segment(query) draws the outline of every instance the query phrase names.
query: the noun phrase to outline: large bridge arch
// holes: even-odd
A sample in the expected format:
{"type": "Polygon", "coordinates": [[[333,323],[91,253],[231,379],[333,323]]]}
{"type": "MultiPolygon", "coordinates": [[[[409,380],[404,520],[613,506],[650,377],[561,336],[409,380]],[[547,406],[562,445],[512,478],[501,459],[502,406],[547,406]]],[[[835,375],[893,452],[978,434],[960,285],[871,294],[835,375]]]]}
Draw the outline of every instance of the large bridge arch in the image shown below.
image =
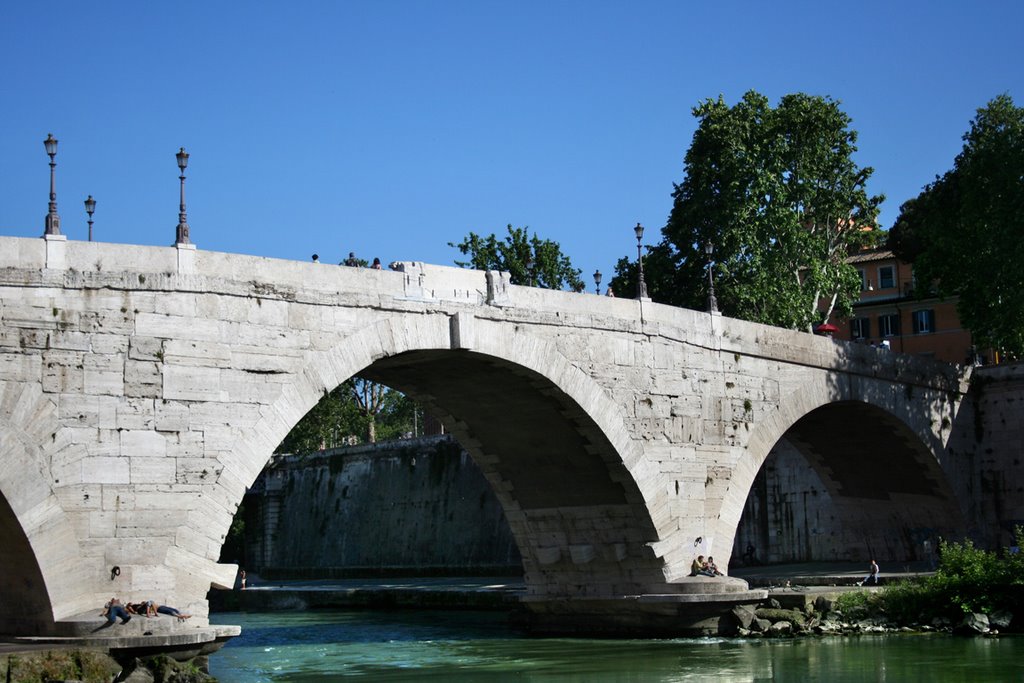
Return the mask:
{"type": "MultiPolygon", "coordinates": [[[[806,459],[833,498],[846,501],[839,508],[847,523],[858,523],[865,538],[863,552],[884,553],[887,546],[878,527],[892,522],[896,516],[906,528],[933,529],[940,535],[961,534],[964,528],[963,516],[950,482],[950,475],[944,470],[945,446],[956,406],[946,392],[926,387],[900,386],[862,376],[823,372],[782,398],[777,407],[758,422],[734,470],[718,521],[718,530],[731,548],[753,481],[778,443],[785,439],[806,459]],[[910,400],[917,390],[917,401],[910,400]]],[[[905,555],[886,559],[913,559],[914,548],[904,547],[905,555]]]]}
{"type": "Polygon", "coordinates": [[[647,587],[664,583],[666,558],[656,557],[649,544],[660,539],[648,512],[658,492],[641,488],[647,474],[642,451],[626,428],[620,408],[596,382],[567,360],[555,345],[511,325],[459,315],[395,315],[338,340],[329,350],[313,355],[295,379],[269,407],[242,449],[249,485],[263,467],[274,447],[325,393],[356,374],[401,390],[431,408],[474,458],[494,488],[523,556],[528,586],[542,593],[557,584],[562,594],[600,595],[642,592],[647,587]]]}
{"type": "Polygon", "coordinates": [[[58,436],[57,409],[51,397],[44,395],[39,385],[0,381],[0,478],[0,600],[5,608],[0,615],[0,633],[25,632],[40,634],[50,631],[54,621],[74,613],[92,598],[78,596],[74,574],[82,554],[75,530],[65,514],[49,475],[49,454],[43,445],[53,445],[58,436]]]}

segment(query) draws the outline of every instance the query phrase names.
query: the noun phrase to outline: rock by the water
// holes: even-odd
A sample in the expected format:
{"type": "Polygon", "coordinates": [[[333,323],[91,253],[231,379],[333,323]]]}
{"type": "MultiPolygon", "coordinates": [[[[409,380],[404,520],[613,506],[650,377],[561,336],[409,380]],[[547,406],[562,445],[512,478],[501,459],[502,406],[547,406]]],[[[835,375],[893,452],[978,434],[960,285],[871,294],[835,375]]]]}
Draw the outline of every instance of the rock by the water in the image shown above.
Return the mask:
{"type": "Polygon", "coordinates": [[[793,625],[787,621],[779,621],[771,625],[768,630],[768,633],[772,635],[788,635],[792,633],[793,629],[793,625]]]}
{"type": "Polygon", "coordinates": [[[973,613],[964,617],[963,621],[954,629],[954,633],[965,635],[974,635],[987,633],[990,629],[989,620],[986,615],[979,613],[973,613]]]}
{"type": "Polygon", "coordinates": [[[745,605],[736,605],[731,611],[734,618],[740,629],[749,629],[753,620],[755,619],[755,611],[751,606],[745,605]]]}
{"type": "Polygon", "coordinates": [[[1007,610],[998,610],[987,616],[991,627],[1003,629],[1008,628],[1013,620],[1013,614],[1007,610]]]}
{"type": "Polygon", "coordinates": [[[834,602],[831,598],[822,595],[817,597],[814,603],[815,608],[820,612],[829,612],[833,610],[834,602]]]}

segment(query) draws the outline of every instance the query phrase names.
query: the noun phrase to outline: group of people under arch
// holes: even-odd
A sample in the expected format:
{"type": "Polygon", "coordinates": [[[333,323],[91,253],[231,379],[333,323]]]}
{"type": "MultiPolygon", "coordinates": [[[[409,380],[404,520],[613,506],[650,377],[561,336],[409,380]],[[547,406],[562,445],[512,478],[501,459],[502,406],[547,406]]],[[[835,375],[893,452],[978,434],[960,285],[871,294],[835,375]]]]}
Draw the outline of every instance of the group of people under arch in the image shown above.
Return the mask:
{"type": "Polygon", "coordinates": [[[705,576],[712,577],[724,575],[717,567],[712,556],[708,556],[706,560],[703,555],[700,555],[692,561],[690,576],[705,576]]]}
{"type": "Polygon", "coordinates": [[[116,597],[112,597],[110,601],[104,605],[104,610],[100,616],[107,618],[107,624],[111,625],[120,617],[122,625],[128,623],[134,615],[148,617],[155,617],[161,614],[172,616],[177,618],[179,622],[183,622],[187,619],[191,618],[192,614],[186,614],[175,608],[165,605],[160,605],[153,601],[145,601],[137,603],[121,603],[116,597]]]}

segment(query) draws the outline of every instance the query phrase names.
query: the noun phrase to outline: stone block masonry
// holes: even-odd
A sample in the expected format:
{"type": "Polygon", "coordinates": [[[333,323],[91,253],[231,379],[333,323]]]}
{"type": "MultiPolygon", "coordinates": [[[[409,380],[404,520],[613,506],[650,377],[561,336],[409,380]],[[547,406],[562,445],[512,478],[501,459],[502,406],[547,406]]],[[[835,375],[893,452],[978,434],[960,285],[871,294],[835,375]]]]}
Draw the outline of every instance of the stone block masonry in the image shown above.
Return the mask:
{"type": "Polygon", "coordinates": [[[245,556],[227,558],[266,578],[323,578],[388,575],[521,575],[522,560],[506,519],[492,489],[470,457],[450,436],[439,436],[352,447],[301,456],[275,456],[245,498],[245,556]]]}
{"type": "MultiPolygon", "coordinates": [[[[938,523],[954,531],[964,527],[963,503],[950,482],[963,457],[945,450],[957,423],[968,379],[952,366],[673,307],[640,302],[510,285],[503,275],[407,262],[394,271],[376,271],[171,248],[0,238],[0,476],[6,549],[0,556],[0,597],[17,597],[44,630],[104,603],[113,589],[129,599],[150,598],[190,611],[204,624],[209,586],[232,586],[238,567],[217,560],[237,506],[284,436],[323,394],[355,374],[386,383],[426,405],[465,446],[499,501],[522,559],[530,606],[540,615],[578,609],[608,616],[642,596],[693,595],[684,574],[695,553],[727,556],[754,477],[780,438],[796,443],[838,497],[887,500],[904,508],[906,524],[938,523]]],[[[712,604],[727,589],[714,585],[702,599],[712,604]]],[[[12,617],[0,630],[27,628],[12,617]]]]}

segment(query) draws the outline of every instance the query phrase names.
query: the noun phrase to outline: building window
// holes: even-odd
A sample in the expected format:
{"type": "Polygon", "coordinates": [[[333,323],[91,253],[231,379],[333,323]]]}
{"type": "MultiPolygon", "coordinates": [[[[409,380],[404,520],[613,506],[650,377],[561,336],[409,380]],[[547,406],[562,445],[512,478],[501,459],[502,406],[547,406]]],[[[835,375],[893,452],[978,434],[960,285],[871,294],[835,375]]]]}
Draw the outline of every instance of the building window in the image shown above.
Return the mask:
{"type": "Polygon", "coordinates": [[[884,314],[879,316],[879,333],[881,337],[891,337],[900,335],[899,322],[899,316],[895,313],[890,314],[884,314]]]}
{"type": "Polygon", "coordinates": [[[881,266],[878,268],[879,282],[879,289],[888,289],[896,287],[895,274],[893,266],[881,266]]]}
{"type": "Polygon", "coordinates": [[[865,291],[869,289],[866,271],[863,269],[857,269],[860,279],[860,290],[865,291]]]}
{"type": "Polygon", "coordinates": [[[935,331],[934,309],[921,309],[913,312],[913,333],[916,334],[930,333],[935,331]]]}
{"type": "Polygon", "coordinates": [[[867,318],[855,318],[851,320],[851,337],[856,340],[870,338],[870,320],[867,318]]]}

